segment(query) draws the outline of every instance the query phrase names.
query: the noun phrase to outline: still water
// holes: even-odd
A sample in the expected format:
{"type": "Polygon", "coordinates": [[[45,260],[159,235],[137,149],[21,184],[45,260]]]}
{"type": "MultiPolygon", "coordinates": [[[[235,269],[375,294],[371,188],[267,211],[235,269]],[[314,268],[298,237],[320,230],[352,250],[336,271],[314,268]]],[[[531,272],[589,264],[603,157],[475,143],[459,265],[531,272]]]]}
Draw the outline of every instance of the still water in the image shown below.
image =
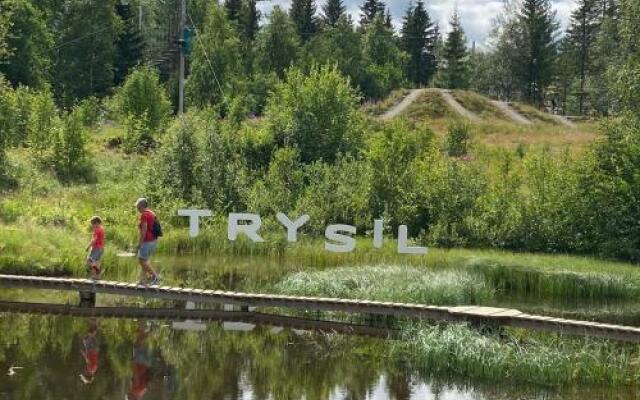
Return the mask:
{"type": "Polygon", "coordinates": [[[592,387],[561,392],[542,388],[531,388],[458,381],[444,377],[426,377],[415,374],[404,360],[396,358],[392,350],[394,341],[297,330],[289,328],[229,322],[210,323],[115,319],[100,319],[79,317],[0,314],[0,399],[15,400],[66,399],[177,399],[310,399],[325,400],[369,399],[373,400],[446,399],[634,399],[634,393],[602,391],[592,387]]]}

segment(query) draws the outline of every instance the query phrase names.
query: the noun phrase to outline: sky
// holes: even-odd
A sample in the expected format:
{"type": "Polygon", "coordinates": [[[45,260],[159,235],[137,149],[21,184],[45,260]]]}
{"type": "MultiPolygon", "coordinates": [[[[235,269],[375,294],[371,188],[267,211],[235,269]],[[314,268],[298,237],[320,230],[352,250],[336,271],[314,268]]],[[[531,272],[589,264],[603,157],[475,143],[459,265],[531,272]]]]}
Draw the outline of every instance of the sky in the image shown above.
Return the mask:
{"type": "MultiPolygon", "coordinates": [[[[469,41],[475,41],[480,47],[485,44],[492,25],[492,19],[501,11],[503,0],[426,0],[425,2],[432,19],[438,22],[442,32],[448,32],[449,26],[448,22],[456,4],[457,4],[465,32],[469,41]]],[[[563,30],[569,19],[571,11],[575,5],[575,0],[551,0],[563,30]]],[[[411,0],[387,0],[386,4],[393,16],[394,25],[398,28],[402,23],[402,18],[411,0]]],[[[289,8],[290,0],[269,0],[259,2],[259,8],[266,15],[273,6],[278,5],[285,9],[289,8]]],[[[355,21],[359,21],[360,15],[359,8],[364,0],[343,0],[355,21]]],[[[319,11],[326,0],[316,0],[319,11]]]]}

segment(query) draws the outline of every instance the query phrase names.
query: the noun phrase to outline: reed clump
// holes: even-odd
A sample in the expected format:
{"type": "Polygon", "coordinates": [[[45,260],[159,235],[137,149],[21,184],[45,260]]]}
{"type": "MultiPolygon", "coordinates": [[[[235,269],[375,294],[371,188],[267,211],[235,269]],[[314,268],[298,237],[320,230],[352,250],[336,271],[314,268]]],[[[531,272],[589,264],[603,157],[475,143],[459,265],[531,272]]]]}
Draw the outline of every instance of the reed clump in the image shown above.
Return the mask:
{"type": "Polygon", "coordinates": [[[597,340],[569,338],[557,335],[523,333],[525,332],[504,330],[499,333],[482,332],[463,323],[433,325],[417,324],[404,329],[404,340],[396,343],[396,351],[406,355],[420,371],[427,375],[452,374],[474,379],[501,380],[509,380],[547,386],[557,386],[579,384],[606,386],[619,386],[635,384],[638,380],[637,349],[633,346],[597,340]]]}
{"type": "Polygon", "coordinates": [[[605,271],[599,272],[571,271],[563,269],[553,270],[528,267],[511,264],[502,264],[486,260],[473,264],[473,269],[479,272],[486,280],[488,284],[500,293],[510,295],[523,295],[537,298],[570,300],[574,299],[625,300],[637,298],[640,294],[640,280],[635,276],[605,271]]]}
{"type": "Polygon", "coordinates": [[[493,291],[479,275],[463,270],[451,270],[433,271],[404,266],[379,266],[345,267],[322,271],[302,271],[289,276],[275,286],[276,291],[287,294],[343,298],[369,299],[373,300],[406,302],[439,305],[476,304],[484,302],[493,297],[493,291]]]}

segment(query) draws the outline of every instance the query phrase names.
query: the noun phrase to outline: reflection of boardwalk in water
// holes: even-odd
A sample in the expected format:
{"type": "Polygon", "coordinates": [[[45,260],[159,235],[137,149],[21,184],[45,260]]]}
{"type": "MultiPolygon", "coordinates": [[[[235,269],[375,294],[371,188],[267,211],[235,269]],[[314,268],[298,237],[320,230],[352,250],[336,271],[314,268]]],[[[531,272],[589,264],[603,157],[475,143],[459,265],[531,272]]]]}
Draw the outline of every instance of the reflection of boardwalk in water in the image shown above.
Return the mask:
{"type": "MultiPolygon", "coordinates": [[[[189,301],[199,303],[233,304],[271,309],[286,308],[291,309],[385,315],[446,321],[468,321],[473,323],[500,326],[509,326],[567,334],[598,337],[635,342],[640,342],[640,328],[532,315],[509,309],[473,306],[459,307],[449,307],[347,299],[339,299],[244,293],[173,287],[149,287],[120,282],[96,281],[84,279],[50,278],[24,276],[0,275],[0,286],[100,293],[179,301],[189,301]]],[[[190,318],[200,318],[196,316],[190,318]]]]}
{"type": "Polygon", "coordinates": [[[271,326],[275,329],[281,328],[290,328],[300,330],[308,330],[385,338],[393,338],[399,333],[392,329],[374,327],[370,326],[329,321],[314,320],[254,312],[232,311],[222,311],[202,309],[146,308],[120,307],[97,307],[91,308],[66,305],[0,301],[0,312],[31,314],[58,315],[81,317],[90,317],[128,319],[177,320],[197,320],[222,323],[231,330],[236,326],[241,326],[245,327],[249,326],[264,325],[271,326]]]}

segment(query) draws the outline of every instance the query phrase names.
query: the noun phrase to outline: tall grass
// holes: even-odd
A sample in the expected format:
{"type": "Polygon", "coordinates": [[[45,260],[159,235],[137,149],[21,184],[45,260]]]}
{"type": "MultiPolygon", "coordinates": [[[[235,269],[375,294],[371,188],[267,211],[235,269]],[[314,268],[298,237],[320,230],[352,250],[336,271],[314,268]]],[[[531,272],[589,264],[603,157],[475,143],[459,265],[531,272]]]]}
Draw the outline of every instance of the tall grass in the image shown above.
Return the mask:
{"type": "Polygon", "coordinates": [[[472,329],[468,325],[455,323],[438,325],[417,324],[405,329],[404,341],[398,342],[395,348],[426,375],[444,374],[452,374],[466,377],[499,381],[510,380],[548,386],[575,384],[618,386],[638,383],[639,371],[637,366],[638,354],[637,347],[597,340],[577,339],[545,334],[523,336],[521,331],[503,331],[499,334],[492,334],[472,329]]]}
{"type": "Polygon", "coordinates": [[[617,300],[632,299],[637,299],[640,294],[640,280],[634,279],[624,275],[608,273],[584,273],[563,270],[557,271],[543,271],[532,268],[488,263],[476,264],[477,270],[482,274],[490,285],[500,292],[508,294],[530,295],[538,298],[555,299],[559,298],[566,299],[613,299],[617,300]]]}
{"type": "Polygon", "coordinates": [[[463,270],[450,270],[436,272],[401,266],[364,266],[366,267],[336,268],[331,270],[310,272],[301,272],[291,275],[274,287],[276,291],[284,294],[345,298],[366,299],[386,301],[407,302],[438,305],[476,304],[487,300],[492,297],[493,291],[479,276],[463,270]]]}
{"type": "Polygon", "coordinates": [[[469,91],[453,91],[452,95],[463,107],[482,118],[489,118],[506,120],[507,118],[499,109],[490,102],[488,98],[477,93],[469,91]]]}

